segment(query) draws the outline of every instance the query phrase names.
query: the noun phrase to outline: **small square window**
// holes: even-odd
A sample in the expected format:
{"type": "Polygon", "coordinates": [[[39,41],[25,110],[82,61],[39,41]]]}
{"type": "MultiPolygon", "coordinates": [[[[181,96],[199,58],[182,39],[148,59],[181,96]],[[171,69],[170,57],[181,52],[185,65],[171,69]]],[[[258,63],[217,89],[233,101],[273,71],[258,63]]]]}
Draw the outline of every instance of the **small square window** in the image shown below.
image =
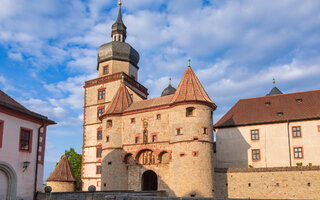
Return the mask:
{"type": "Polygon", "coordinates": [[[251,140],[259,140],[259,130],[251,130],[251,140]]]}
{"type": "Polygon", "coordinates": [[[98,108],[98,117],[100,117],[104,112],[104,108],[100,108],[99,110],[98,108]]]}
{"type": "Polygon", "coordinates": [[[113,162],[108,162],[108,165],[111,165],[112,163],[113,162]]]}
{"type": "Polygon", "coordinates": [[[161,115],[159,114],[157,114],[156,117],[157,120],[160,120],[161,119],[161,115]]]}
{"type": "Polygon", "coordinates": [[[135,137],[135,143],[138,144],[139,142],[139,137],[135,137]]]}
{"type": "Polygon", "coordinates": [[[301,127],[299,126],[294,126],[293,128],[292,126],[292,131],[293,137],[301,137],[301,127]]]}
{"type": "Polygon", "coordinates": [[[102,148],[97,148],[96,152],[96,156],[97,158],[101,158],[102,156],[102,148]]]}
{"type": "Polygon", "coordinates": [[[112,126],[112,120],[107,120],[106,125],[107,128],[111,128],[112,126]]]}
{"type": "Polygon", "coordinates": [[[303,148],[301,147],[294,147],[294,158],[303,158],[303,148]]]}
{"type": "Polygon", "coordinates": [[[28,130],[28,129],[21,128],[20,135],[20,148],[18,148],[22,151],[24,151],[31,152],[32,142],[32,130],[28,130]]]}
{"type": "Polygon", "coordinates": [[[134,123],[135,123],[135,118],[131,118],[130,120],[131,124],[134,123]]]}
{"type": "Polygon", "coordinates": [[[186,108],[186,115],[187,117],[192,116],[193,116],[194,108],[195,107],[190,107],[186,108]]]}
{"type": "Polygon", "coordinates": [[[182,134],[182,130],[183,129],[180,128],[176,129],[176,131],[177,135],[181,135],[182,134]]]}
{"type": "Polygon", "coordinates": [[[260,160],[260,149],[253,149],[252,152],[252,160],[257,161],[255,160],[260,160]]]}
{"type": "Polygon", "coordinates": [[[110,140],[109,136],[106,136],[106,142],[109,142],[109,138],[110,140]]]}
{"type": "Polygon", "coordinates": [[[103,70],[103,74],[108,74],[109,73],[109,69],[108,65],[106,66],[104,66],[103,70]]]}
{"type": "Polygon", "coordinates": [[[209,128],[205,127],[203,129],[203,134],[207,135],[208,133],[208,129],[209,128]]]}
{"type": "Polygon", "coordinates": [[[180,157],[184,157],[185,155],[185,153],[180,153],[180,157]]]}
{"type": "Polygon", "coordinates": [[[105,90],[101,90],[99,91],[98,92],[98,100],[105,99],[105,90]]]}
{"type": "Polygon", "coordinates": [[[98,130],[97,133],[97,140],[102,140],[102,130],[98,130]]]}
{"type": "Polygon", "coordinates": [[[101,174],[102,170],[102,167],[100,166],[96,166],[96,174],[101,174]]]}
{"type": "Polygon", "coordinates": [[[156,142],[157,140],[157,135],[152,135],[152,142],[156,142]]]}

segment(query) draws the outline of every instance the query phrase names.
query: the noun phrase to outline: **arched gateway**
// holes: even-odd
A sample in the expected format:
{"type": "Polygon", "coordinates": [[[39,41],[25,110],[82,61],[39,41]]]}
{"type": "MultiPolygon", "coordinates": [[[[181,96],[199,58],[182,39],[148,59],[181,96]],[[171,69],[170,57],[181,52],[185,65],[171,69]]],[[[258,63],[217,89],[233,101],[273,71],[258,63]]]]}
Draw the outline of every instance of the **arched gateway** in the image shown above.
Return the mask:
{"type": "Polygon", "coordinates": [[[8,164],[0,161],[0,186],[1,184],[0,193],[0,199],[15,200],[16,200],[17,179],[17,178],[16,174],[13,168],[8,164]]]}
{"type": "Polygon", "coordinates": [[[141,179],[142,191],[154,191],[158,189],[158,184],[157,175],[154,171],[150,170],[144,172],[141,179]]]}

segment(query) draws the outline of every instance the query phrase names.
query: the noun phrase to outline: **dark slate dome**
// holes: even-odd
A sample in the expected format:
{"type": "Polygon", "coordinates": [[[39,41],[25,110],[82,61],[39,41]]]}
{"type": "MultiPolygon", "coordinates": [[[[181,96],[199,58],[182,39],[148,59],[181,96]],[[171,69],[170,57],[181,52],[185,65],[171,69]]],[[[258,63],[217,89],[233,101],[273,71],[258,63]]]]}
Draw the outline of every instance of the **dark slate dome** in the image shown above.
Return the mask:
{"type": "Polygon", "coordinates": [[[137,67],[139,60],[139,53],[130,45],[128,43],[116,41],[113,41],[108,43],[104,44],[99,47],[98,60],[98,64],[101,62],[107,61],[112,59],[116,60],[127,61],[136,66],[137,67]]]}
{"type": "Polygon", "coordinates": [[[176,89],[175,88],[170,85],[172,84],[169,84],[169,86],[163,90],[163,91],[161,95],[162,96],[170,95],[175,93],[176,89]]]}

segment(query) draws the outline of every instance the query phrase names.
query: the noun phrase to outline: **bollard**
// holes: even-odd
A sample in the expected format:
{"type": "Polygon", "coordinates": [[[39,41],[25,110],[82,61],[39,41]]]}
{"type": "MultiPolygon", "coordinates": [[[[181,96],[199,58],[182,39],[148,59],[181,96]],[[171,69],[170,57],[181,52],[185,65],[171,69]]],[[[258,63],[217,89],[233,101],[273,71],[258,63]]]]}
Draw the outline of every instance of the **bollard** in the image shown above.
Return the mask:
{"type": "Polygon", "coordinates": [[[46,196],[46,200],[50,200],[51,198],[50,197],[52,189],[50,186],[46,186],[44,189],[46,196]]]}

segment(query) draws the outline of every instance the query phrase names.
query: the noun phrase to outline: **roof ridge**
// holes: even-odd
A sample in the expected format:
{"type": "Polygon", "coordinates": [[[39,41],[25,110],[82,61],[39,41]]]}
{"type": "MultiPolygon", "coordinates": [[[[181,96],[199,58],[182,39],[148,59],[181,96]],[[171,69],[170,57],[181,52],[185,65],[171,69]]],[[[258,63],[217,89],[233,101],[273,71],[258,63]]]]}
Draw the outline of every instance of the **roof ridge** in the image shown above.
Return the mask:
{"type": "Polygon", "coordinates": [[[291,95],[298,94],[302,93],[315,92],[319,91],[320,93],[320,90],[311,90],[307,91],[295,92],[290,93],[286,93],[273,95],[265,96],[254,97],[248,98],[239,99],[239,101],[244,100],[256,99],[263,98],[271,98],[283,95],[291,95]]]}

